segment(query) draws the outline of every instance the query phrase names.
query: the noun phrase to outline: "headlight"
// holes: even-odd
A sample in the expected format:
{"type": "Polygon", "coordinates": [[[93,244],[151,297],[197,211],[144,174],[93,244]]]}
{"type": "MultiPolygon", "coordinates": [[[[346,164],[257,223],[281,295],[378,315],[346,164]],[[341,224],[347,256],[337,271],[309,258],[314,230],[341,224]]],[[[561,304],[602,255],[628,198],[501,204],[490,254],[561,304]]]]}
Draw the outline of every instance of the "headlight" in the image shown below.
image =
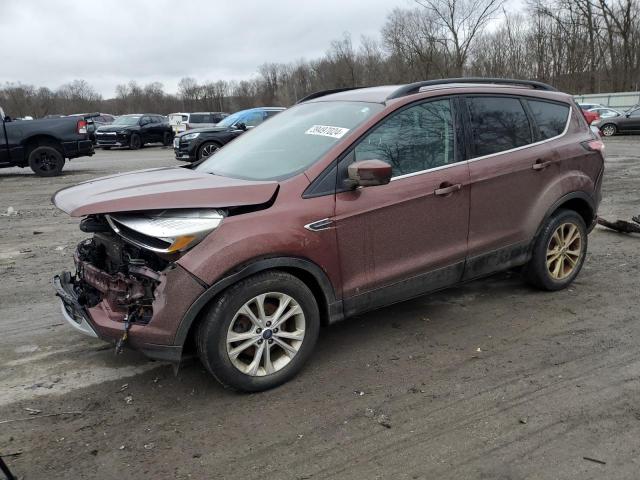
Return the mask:
{"type": "Polygon", "coordinates": [[[208,234],[219,226],[224,217],[224,212],[217,210],[166,210],[131,214],[105,215],[107,221],[113,230],[124,239],[133,244],[156,252],[167,253],[183,252],[197,244],[208,234]]]}
{"type": "Polygon", "coordinates": [[[194,133],[191,133],[184,135],[181,137],[179,137],[183,140],[191,140],[196,138],[201,134],[198,132],[194,133]]]}

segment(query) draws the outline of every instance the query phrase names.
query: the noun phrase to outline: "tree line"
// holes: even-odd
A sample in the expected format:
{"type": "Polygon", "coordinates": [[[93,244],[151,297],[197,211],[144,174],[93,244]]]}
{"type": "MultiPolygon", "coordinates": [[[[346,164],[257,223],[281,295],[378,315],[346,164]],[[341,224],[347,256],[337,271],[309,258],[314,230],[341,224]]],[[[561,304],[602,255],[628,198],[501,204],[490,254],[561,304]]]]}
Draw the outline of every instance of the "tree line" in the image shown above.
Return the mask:
{"type": "Polygon", "coordinates": [[[255,106],[288,106],[309,93],[323,89],[405,83],[436,78],[471,76],[523,78],[543,81],[572,94],[640,90],[640,0],[526,0],[521,12],[506,12],[503,0],[415,0],[415,6],[391,10],[377,38],[361,37],[356,47],[349,33],[329,43],[326,53],[321,58],[285,63],[265,63],[257,68],[257,73],[252,79],[235,81],[200,81],[187,76],[179,82],[177,93],[167,93],[159,81],[142,85],[133,80],[117,86],[115,97],[105,99],[85,80],[75,80],[55,90],[31,85],[7,83],[0,88],[0,104],[12,116],[64,114],[98,111],[119,114],[147,111],[161,113],[180,111],[234,111],[255,106]]]}

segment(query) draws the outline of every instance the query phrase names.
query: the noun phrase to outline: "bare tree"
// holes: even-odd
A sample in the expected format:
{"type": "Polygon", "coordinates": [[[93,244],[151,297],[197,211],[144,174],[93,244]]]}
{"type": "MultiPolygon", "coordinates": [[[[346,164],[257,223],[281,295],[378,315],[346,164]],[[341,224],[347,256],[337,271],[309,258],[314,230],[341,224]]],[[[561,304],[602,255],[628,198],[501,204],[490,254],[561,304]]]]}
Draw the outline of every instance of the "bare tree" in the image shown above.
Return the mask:
{"type": "Polygon", "coordinates": [[[414,0],[420,5],[430,11],[441,28],[445,30],[446,36],[441,39],[449,58],[453,61],[453,67],[448,73],[455,76],[462,76],[471,46],[477,35],[481,33],[502,7],[504,0],[414,0]]]}

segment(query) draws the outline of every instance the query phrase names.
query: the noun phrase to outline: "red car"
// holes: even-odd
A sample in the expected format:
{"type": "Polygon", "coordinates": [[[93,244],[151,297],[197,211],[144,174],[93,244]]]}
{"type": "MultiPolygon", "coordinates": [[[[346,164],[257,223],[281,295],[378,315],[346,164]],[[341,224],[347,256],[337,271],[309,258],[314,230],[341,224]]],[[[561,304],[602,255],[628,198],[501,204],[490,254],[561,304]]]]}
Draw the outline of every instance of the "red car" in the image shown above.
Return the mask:
{"type": "Polygon", "coordinates": [[[581,109],[582,112],[588,124],[591,125],[591,123],[600,119],[600,115],[599,113],[581,109]]]}
{"type": "Polygon", "coordinates": [[[514,267],[520,267],[531,286],[550,291],[565,288],[576,278],[586,257],[588,233],[595,224],[603,172],[603,143],[590,129],[572,98],[542,83],[520,80],[484,79],[451,79],[408,84],[315,93],[218,150],[214,155],[189,169],[175,167],[132,172],[87,182],[56,192],[52,202],[70,215],[83,218],[79,227],[90,235],[75,252],[75,273],[64,272],[53,279],[65,318],[75,329],[111,342],[122,341],[152,357],[178,362],[191,348],[216,379],[239,390],[256,391],[274,387],[292,378],[310,358],[322,325],[514,267]]]}

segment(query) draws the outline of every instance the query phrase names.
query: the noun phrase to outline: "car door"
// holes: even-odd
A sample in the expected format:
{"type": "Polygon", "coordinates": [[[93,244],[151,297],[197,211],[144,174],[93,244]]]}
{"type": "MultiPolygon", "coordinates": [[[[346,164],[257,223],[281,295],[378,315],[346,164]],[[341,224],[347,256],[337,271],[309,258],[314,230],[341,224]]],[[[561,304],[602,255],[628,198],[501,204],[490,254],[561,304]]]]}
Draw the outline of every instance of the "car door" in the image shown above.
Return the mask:
{"type": "Polygon", "coordinates": [[[166,120],[161,116],[157,115],[153,117],[154,123],[155,134],[158,142],[163,142],[165,133],[166,132],[170,131],[167,124],[166,120]]]}
{"type": "Polygon", "coordinates": [[[469,280],[519,263],[526,257],[530,243],[541,219],[537,219],[535,207],[540,196],[558,173],[561,159],[556,149],[549,146],[548,140],[563,134],[566,130],[570,110],[567,104],[508,96],[466,96],[467,136],[470,146],[470,197],[471,209],[469,229],[469,249],[464,278],[469,280]]]}
{"type": "Polygon", "coordinates": [[[343,286],[344,308],[347,315],[410,298],[457,282],[461,278],[466,254],[469,211],[468,165],[462,159],[458,138],[454,99],[446,98],[413,104],[390,115],[366,134],[340,163],[339,176],[350,162],[371,159],[383,160],[393,167],[390,184],[337,192],[335,220],[343,286]]]}
{"type": "Polygon", "coordinates": [[[626,113],[618,119],[618,130],[622,132],[636,132],[640,131],[640,109],[636,109],[626,113]]]}
{"type": "Polygon", "coordinates": [[[148,143],[153,141],[153,125],[150,116],[142,116],[139,122],[140,128],[140,134],[143,142],[148,143]]]}

